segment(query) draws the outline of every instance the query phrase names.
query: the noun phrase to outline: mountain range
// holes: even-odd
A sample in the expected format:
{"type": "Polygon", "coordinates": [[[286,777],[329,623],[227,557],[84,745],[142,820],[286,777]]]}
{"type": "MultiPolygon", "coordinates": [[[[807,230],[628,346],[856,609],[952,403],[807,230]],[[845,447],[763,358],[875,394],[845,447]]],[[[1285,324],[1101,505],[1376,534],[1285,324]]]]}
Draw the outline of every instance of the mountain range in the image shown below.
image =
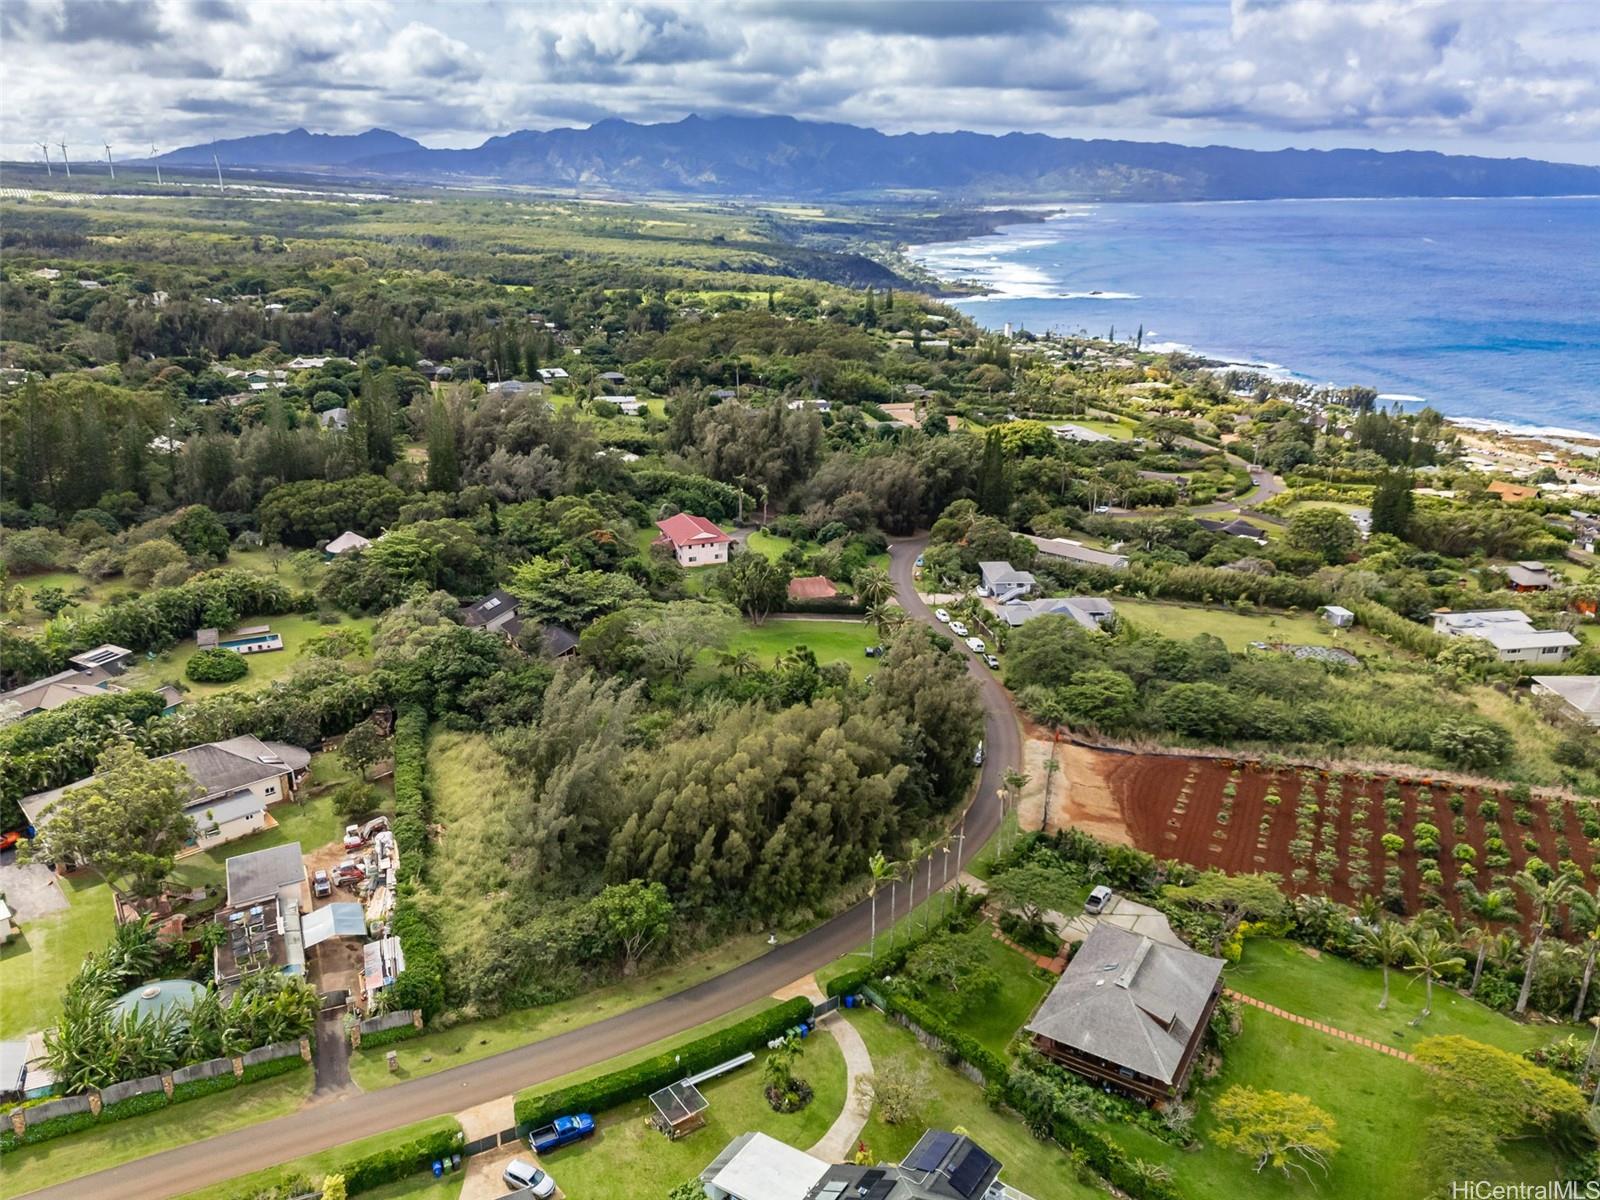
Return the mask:
{"type": "Polygon", "coordinates": [[[472,149],[434,149],[388,130],[372,129],[358,135],[313,134],[303,129],[189,146],[160,157],[162,164],[211,165],[213,154],[225,166],[316,171],[415,182],[493,183],[618,192],[774,198],[845,198],[910,193],[965,199],[1235,200],[1280,198],[1555,195],[1600,194],[1600,167],[1530,160],[1352,149],[1255,151],[1228,147],[973,132],[887,134],[871,128],[770,116],[690,116],[676,122],[646,125],[612,118],[582,129],[524,130],[490,138],[472,149]]]}

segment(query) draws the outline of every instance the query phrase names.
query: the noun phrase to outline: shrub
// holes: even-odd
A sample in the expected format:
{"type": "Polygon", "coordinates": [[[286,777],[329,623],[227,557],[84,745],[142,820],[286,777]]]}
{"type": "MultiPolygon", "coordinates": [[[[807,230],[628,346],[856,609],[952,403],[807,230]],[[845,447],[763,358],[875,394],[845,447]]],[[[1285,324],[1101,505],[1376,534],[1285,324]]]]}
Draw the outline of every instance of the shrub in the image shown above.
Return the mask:
{"type": "Polygon", "coordinates": [[[564,1113],[588,1111],[598,1113],[644,1096],[672,1082],[763,1045],[811,1016],[812,1004],[800,996],[680,1047],[676,1051],[659,1054],[636,1064],[573,1085],[516,1099],[515,1116],[521,1130],[541,1125],[564,1113]]]}
{"type": "Polygon", "coordinates": [[[185,668],[185,676],[192,681],[208,683],[228,683],[242,678],[247,674],[248,666],[244,656],[233,651],[219,648],[201,650],[191,657],[185,668]]]}
{"type": "Polygon", "coordinates": [[[420,873],[427,844],[428,801],[425,778],[425,742],[427,727],[426,711],[417,705],[405,705],[398,716],[393,739],[395,811],[394,833],[400,858],[400,872],[403,878],[414,880],[420,873]]]}
{"type": "Polygon", "coordinates": [[[360,1050],[373,1049],[419,1036],[422,1031],[413,1024],[407,1024],[361,1036],[360,1050]]]}
{"type": "Polygon", "coordinates": [[[404,1179],[428,1169],[433,1161],[460,1150],[464,1143],[464,1137],[459,1127],[439,1131],[362,1157],[342,1165],[338,1173],[344,1175],[347,1193],[352,1195],[404,1179]]]}
{"type": "Polygon", "coordinates": [[[426,1021],[443,1009],[445,1001],[444,964],[433,923],[407,894],[397,902],[391,921],[391,931],[400,941],[407,965],[388,990],[387,1005],[391,1010],[420,1009],[426,1021]]]}
{"type": "Polygon", "coordinates": [[[298,1053],[284,1057],[248,1065],[244,1067],[240,1082],[247,1083],[288,1073],[302,1068],[308,1065],[298,1053]]]}

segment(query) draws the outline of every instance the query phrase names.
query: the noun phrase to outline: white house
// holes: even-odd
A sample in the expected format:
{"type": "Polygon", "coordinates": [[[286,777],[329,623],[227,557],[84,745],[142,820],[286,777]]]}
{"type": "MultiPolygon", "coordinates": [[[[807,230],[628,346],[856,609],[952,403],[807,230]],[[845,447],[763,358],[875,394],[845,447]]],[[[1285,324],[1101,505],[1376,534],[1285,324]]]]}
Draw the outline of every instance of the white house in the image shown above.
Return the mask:
{"type": "Polygon", "coordinates": [[[1353,626],[1355,619],[1355,614],[1350,610],[1338,605],[1327,605],[1318,610],[1320,616],[1330,625],[1341,628],[1353,626]]]}
{"type": "Polygon", "coordinates": [[[537,373],[546,382],[551,382],[568,379],[569,375],[567,371],[561,368],[540,368],[537,373]]]}
{"type": "Polygon", "coordinates": [[[735,1137],[699,1175],[708,1200],[804,1200],[829,1169],[830,1163],[760,1132],[748,1132],[735,1137]]]}
{"type": "Polygon", "coordinates": [[[1534,676],[1532,682],[1533,691],[1538,694],[1553,696],[1561,702],[1564,710],[1583,723],[1600,729],[1600,676],[1534,676]]]}
{"type": "Polygon", "coordinates": [[[1519,610],[1484,610],[1467,612],[1440,611],[1433,614],[1433,632],[1449,637],[1475,637],[1489,642],[1501,662],[1545,662],[1566,660],[1581,643],[1573,634],[1561,631],[1535,629],[1529,615],[1519,610]]]}
{"type": "Polygon", "coordinates": [[[1115,439],[1107,435],[1076,424],[1066,423],[1051,426],[1051,432],[1059,439],[1083,443],[1099,443],[1115,441],[1115,439]]]}
{"type": "Polygon", "coordinates": [[[1001,604],[1027,595],[1033,591],[1036,585],[1035,577],[1030,572],[1015,570],[1008,561],[982,561],[979,565],[983,593],[993,598],[1001,604]]]}
{"type": "Polygon", "coordinates": [[[372,544],[370,540],[352,531],[347,530],[327,544],[324,550],[325,555],[332,557],[366,549],[372,544]]]}
{"type": "Polygon", "coordinates": [[[655,523],[662,533],[655,543],[670,545],[679,565],[687,568],[727,563],[732,538],[711,521],[688,513],[680,513],[655,523]]]}
{"type": "Polygon", "coordinates": [[[603,395],[594,398],[598,401],[613,405],[622,415],[635,416],[646,410],[647,405],[636,396],[626,395],[603,395]]]}

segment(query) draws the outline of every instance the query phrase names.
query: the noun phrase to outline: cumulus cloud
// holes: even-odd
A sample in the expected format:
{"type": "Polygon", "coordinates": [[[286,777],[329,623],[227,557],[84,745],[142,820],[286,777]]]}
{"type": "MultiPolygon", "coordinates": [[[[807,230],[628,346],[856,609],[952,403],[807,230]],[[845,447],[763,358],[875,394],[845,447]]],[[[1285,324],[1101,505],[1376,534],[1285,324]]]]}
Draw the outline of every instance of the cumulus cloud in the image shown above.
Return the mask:
{"type": "Polygon", "coordinates": [[[578,0],[452,4],[407,0],[7,0],[0,8],[8,74],[0,140],[17,156],[35,139],[170,145],[295,127],[347,133],[382,124],[435,145],[473,145],[494,134],[602,119],[675,120],[689,113],[756,112],[873,125],[891,132],[966,129],[1279,145],[1372,145],[1593,160],[1600,156],[1600,26],[1586,5],[1537,0],[1502,6],[1463,0],[1134,0],[1125,3],[941,2],[901,0],[578,0]]]}

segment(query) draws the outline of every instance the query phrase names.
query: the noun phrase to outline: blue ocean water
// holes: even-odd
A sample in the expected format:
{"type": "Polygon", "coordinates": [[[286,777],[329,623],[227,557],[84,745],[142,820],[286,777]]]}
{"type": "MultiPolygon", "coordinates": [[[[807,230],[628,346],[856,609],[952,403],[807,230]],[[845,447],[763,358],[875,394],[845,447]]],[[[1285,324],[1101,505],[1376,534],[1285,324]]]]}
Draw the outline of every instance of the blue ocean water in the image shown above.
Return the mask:
{"type": "Polygon", "coordinates": [[[1067,206],[1043,224],[1008,226],[987,237],[912,248],[913,256],[943,278],[975,281],[995,293],[959,300],[956,305],[990,328],[1019,327],[1131,338],[1142,323],[1147,347],[1181,346],[1231,361],[1259,363],[1310,381],[1367,385],[1404,404],[1426,401],[1445,414],[1511,425],[1600,433],[1600,198],[1106,204],[1067,206]]]}

